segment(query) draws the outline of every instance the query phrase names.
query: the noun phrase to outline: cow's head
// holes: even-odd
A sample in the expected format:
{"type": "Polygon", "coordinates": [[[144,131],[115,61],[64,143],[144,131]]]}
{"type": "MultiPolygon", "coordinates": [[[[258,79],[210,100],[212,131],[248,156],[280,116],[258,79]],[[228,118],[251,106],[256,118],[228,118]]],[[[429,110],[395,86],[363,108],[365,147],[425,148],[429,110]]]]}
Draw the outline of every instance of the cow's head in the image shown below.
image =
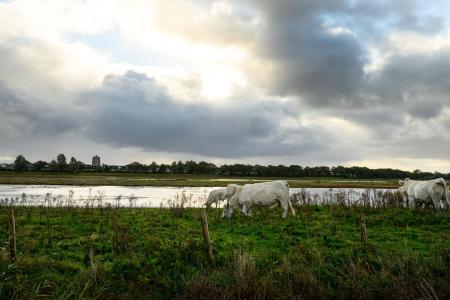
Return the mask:
{"type": "Polygon", "coordinates": [[[292,204],[293,203],[297,203],[299,200],[298,194],[294,194],[296,193],[292,194],[289,196],[289,199],[292,204]]]}
{"type": "Polygon", "coordinates": [[[228,199],[232,197],[239,188],[240,186],[236,184],[228,184],[226,190],[227,188],[226,192],[227,196],[228,199]]]}
{"type": "Polygon", "coordinates": [[[405,180],[399,180],[398,182],[400,186],[405,186],[405,184],[406,184],[411,180],[408,178],[403,179],[405,180]]]}
{"type": "Polygon", "coordinates": [[[229,208],[230,210],[229,205],[227,200],[227,203],[224,205],[222,213],[222,218],[226,217],[227,215],[228,217],[229,212],[229,208]]]}

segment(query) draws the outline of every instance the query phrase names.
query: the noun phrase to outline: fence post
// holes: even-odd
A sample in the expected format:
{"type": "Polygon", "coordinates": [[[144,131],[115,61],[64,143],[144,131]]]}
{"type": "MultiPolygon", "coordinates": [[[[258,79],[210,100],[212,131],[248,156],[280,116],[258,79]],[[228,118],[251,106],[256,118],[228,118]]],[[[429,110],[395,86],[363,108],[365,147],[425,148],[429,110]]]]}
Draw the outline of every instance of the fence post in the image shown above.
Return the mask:
{"type": "Polygon", "coordinates": [[[211,243],[209,233],[208,225],[207,221],[206,212],[204,208],[202,208],[201,211],[201,222],[203,235],[205,242],[207,245],[207,255],[209,263],[212,264],[213,260],[213,256],[211,243]]]}
{"type": "Polygon", "coordinates": [[[359,223],[360,225],[360,238],[362,242],[364,245],[365,247],[367,244],[367,237],[366,228],[365,217],[363,213],[360,217],[359,223]]]}
{"type": "Polygon", "coordinates": [[[10,230],[11,228],[9,244],[10,246],[10,255],[12,262],[15,262],[16,260],[16,239],[15,220],[14,211],[12,207],[11,206],[10,215],[10,230]]]}

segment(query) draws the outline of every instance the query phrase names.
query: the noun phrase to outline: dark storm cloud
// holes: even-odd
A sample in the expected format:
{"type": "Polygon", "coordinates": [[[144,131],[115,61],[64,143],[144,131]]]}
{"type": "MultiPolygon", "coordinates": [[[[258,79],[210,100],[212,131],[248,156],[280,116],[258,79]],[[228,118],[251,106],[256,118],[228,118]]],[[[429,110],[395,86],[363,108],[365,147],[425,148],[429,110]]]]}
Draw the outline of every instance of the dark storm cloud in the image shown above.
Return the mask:
{"type": "Polygon", "coordinates": [[[420,14],[420,6],[418,1],[357,1],[353,3],[349,1],[304,1],[285,0],[281,1],[254,1],[264,17],[265,25],[260,34],[256,49],[261,57],[271,64],[273,72],[267,82],[263,82],[265,88],[277,95],[297,95],[303,102],[315,107],[329,108],[334,107],[357,108],[372,104],[383,104],[401,101],[406,82],[429,84],[429,87],[444,89],[442,73],[450,61],[448,57],[437,56],[429,57],[395,57],[381,74],[382,79],[369,80],[363,68],[370,62],[367,41],[372,32],[378,31],[378,43],[382,43],[387,34],[395,30],[404,30],[416,32],[429,31],[437,32],[442,28],[443,18],[439,16],[420,14]],[[439,61],[443,61],[443,66],[435,65],[439,61]]]}
{"type": "Polygon", "coordinates": [[[68,108],[66,105],[59,103],[50,104],[26,93],[13,89],[0,80],[0,125],[0,132],[7,130],[2,135],[12,134],[12,130],[17,135],[45,135],[50,136],[69,131],[77,130],[81,124],[79,119],[80,115],[73,107],[68,108]]]}
{"type": "Polygon", "coordinates": [[[183,103],[172,96],[166,87],[144,74],[131,71],[123,75],[109,75],[105,77],[102,86],[92,90],[81,91],[77,101],[65,104],[31,96],[25,92],[12,89],[4,83],[0,81],[0,134],[4,142],[37,137],[56,138],[60,135],[70,133],[82,135],[93,142],[112,145],[116,147],[135,147],[150,151],[173,152],[225,158],[288,155],[311,155],[315,157],[331,157],[326,154],[333,137],[317,128],[301,126],[291,127],[284,127],[280,125],[284,120],[296,118],[288,105],[284,106],[276,102],[235,101],[218,105],[183,103]]]}
{"type": "MultiPolygon", "coordinates": [[[[367,93],[379,107],[384,108],[387,112],[396,112],[400,119],[402,115],[408,115],[413,118],[429,120],[437,118],[443,113],[446,108],[450,108],[450,48],[446,47],[439,51],[426,54],[396,54],[391,57],[384,68],[366,81],[367,93]]],[[[370,103],[369,96],[365,101],[370,103]]]]}
{"type": "MultiPolygon", "coordinates": [[[[335,114],[358,124],[365,126],[386,143],[401,132],[407,132],[410,122],[421,122],[421,128],[434,128],[434,123],[441,124],[449,119],[449,115],[444,112],[450,108],[450,57],[448,48],[437,53],[426,55],[411,54],[407,55],[393,55],[382,70],[365,80],[363,93],[353,100],[359,102],[359,106],[349,107],[330,106],[327,108],[335,114]]],[[[407,145],[419,149],[427,143],[421,143],[417,137],[407,139],[405,135],[404,145],[407,150],[407,145]]],[[[450,127],[442,126],[442,129],[434,132],[438,138],[444,138],[450,135],[450,127]]]]}
{"type": "Polygon", "coordinates": [[[414,91],[426,93],[436,93],[449,94],[450,90],[450,48],[448,46],[438,51],[417,54],[413,53],[409,54],[396,54],[392,56],[382,70],[374,75],[369,82],[374,91],[384,98],[390,101],[402,101],[406,91],[414,91]]]}
{"type": "Polygon", "coordinates": [[[352,99],[348,97],[355,93],[363,78],[363,68],[365,60],[363,47],[354,35],[350,32],[326,26],[323,13],[336,13],[338,17],[347,8],[345,1],[283,1],[265,1],[261,8],[267,23],[258,46],[258,50],[261,56],[273,64],[275,72],[270,78],[272,81],[269,87],[274,94],[285,95],[291,94],[299,95],[310,104],[318,106],[325,106],[334,102],[340,103],[352,99]]]}
{"type": "Polygon", "coordinates": [[[273,94],[297,96],[300,102],[308,105],[309,109],[325,111],[330,115],[338,116],[367,127],[378,135],[395,134],[406,126],[408,118],[432,119],[438,117],[446,107],[450,107],[450,49],[429,53],[406,53],[396,52],[392,45],[386,43],[386,36],[395,31],[414,32],[420,34],[438,33],[443,27],[444,17],[422,12],[424,3],[417,1],[296,1],[286,0],[284,1],[254,1],[255,5],[264,16],[265,24],[257,44],[257,50],[260,56],[272,65],[271,74],[268,81],[258,83],[273,94]],[[369,75],[363,70],[370,61],[368,40],[372,46],[379,46],[382,51],[393,53],[381,70],[369,75]]]}
{"type": "Polygon", "coordinates": [[[283,131],[279,124],[283,118],[289,118],[289,113],[278,104],[274,103],[257,104],[238,100],[233,104],[211,106],[203,104],[189,104],[176,101],[164,86],[160,85],[156,80],[143,74],[128,71],[124,76],[109,75],[105,77],[102,87],[85,95],[91,104],[92,121],[87,132],[90,137],[97,141],[118,146],[135,146],[150,150],[173,152],[182,152],[219,157],[234,157],[299,154],[324,147],[321,143],[320,138],[315,131],[307,128],[296,129],[294,133],[283,131]],[[291,134],[295,134],[297,139],[294,143],[288,140],[291,134]]]}

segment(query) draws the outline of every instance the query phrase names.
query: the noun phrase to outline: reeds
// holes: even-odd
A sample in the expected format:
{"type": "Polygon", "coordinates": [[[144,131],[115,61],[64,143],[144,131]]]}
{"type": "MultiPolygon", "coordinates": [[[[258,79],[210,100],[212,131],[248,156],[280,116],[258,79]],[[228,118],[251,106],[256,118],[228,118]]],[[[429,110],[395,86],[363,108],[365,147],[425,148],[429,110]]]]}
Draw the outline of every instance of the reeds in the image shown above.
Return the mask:
{"type": "Polygon", "coordinates": [[[296,199],[298,200],[294,205],[336,205],[344,207],[352,207],[357,206],[369,208],[400,208],[407,207],[405,202],[403,200],[402,196],[398,191],[394,190],[366,189],[362,192],[358,192],[353,189],[329,189],[321,194],[317,193],[312,193],[303,188],[301,191],[294,194],[296,199]]]}

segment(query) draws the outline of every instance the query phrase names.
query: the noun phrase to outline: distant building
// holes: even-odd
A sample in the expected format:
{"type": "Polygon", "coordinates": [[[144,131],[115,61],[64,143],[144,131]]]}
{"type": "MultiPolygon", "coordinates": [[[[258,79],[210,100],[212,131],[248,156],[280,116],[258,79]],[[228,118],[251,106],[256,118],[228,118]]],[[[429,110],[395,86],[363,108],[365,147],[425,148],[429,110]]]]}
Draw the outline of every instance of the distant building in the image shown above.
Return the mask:
{"type": "Polygon", "coordinates": [[[101,167],[101,163],[100,158],[98,155],[95,155],[92,159],[92,166],[95,168],[99,168],[101,167]]]}

